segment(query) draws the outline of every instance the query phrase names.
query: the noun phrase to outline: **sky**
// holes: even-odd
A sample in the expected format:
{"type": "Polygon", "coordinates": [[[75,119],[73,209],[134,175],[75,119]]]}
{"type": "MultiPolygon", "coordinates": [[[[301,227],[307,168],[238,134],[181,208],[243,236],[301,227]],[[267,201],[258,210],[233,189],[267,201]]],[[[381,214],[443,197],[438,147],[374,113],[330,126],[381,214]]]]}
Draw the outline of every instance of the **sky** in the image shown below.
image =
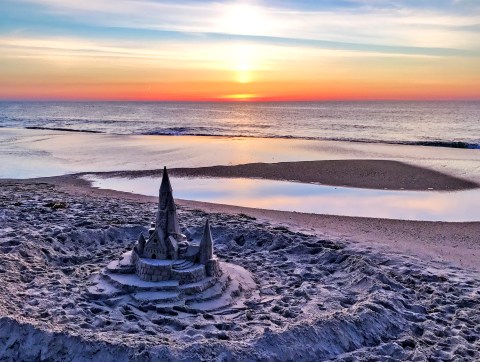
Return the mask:
{"type": "Polygon", "coordinates": [[[411,100],[480,99],[480,0],[371,0],[279,1],[127,0],[0,0],[0,100],[150,100],[229,101],[338,100],[363,100],[406,99],[411,100]]]}

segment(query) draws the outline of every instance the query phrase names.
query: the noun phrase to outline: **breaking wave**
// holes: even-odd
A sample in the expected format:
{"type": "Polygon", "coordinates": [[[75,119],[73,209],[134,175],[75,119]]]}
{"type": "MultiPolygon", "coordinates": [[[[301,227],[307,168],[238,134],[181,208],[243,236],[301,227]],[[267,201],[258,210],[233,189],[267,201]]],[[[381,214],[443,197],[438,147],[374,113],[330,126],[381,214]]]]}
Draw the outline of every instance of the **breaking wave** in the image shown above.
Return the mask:
{"type": "MultiPolygon", "coordinates": [[[[135,134],[148,135],[179,136],[200,136],[223,137],[241,137],[264,138],[289,139],[319,140],[328,141],[352,142],[359,143],[375,143],[419,146],[436,147],[463,149],[480,149],[480,143],[453,140],[449,141],[437,140],[386,140],[370,139],[366,138],[362,139],[356,139],[345,137],[306,137],[291,135],[279,135],[255,132],[231,132],[227,127],[223,128],[207,127],[168,127],[164,128],[158,128],[137,133],[135,134]]],[[[92,133],[114,133],[112,132],[104,132],[97,130],[90,130],[70,128],[34,126],[25,126],[26,129],[48,130],[55,131],[92,133]]]]}
{"type": "Polygon", "coordinates": [[[64,128],[58,127],[50,127],[32,126],[23,127],[26,129],[43,130],[60,131],[72,132],[89,133],[103,133],[103,132],[95,130],[75,129],[64,128]]]}

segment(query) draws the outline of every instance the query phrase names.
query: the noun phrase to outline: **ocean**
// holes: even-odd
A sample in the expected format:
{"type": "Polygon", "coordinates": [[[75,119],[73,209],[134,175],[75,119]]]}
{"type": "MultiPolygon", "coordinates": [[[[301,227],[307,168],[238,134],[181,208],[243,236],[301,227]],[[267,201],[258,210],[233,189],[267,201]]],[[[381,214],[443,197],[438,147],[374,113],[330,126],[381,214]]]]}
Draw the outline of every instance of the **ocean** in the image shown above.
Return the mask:
{"type": "Polygon", "coordinates": [[[374,101],[368,102],[296,102],[260,103],[234,102],[230,103],[156,102],[0,102],[0,128],[31,128],[130,135],[203,135],[235,137],[239,136],[256,137],[309,139],[438,146],[460,148],[480,148],[480,102],[468,101],[438,101],[434,102],[416,101],[374,101]]]}

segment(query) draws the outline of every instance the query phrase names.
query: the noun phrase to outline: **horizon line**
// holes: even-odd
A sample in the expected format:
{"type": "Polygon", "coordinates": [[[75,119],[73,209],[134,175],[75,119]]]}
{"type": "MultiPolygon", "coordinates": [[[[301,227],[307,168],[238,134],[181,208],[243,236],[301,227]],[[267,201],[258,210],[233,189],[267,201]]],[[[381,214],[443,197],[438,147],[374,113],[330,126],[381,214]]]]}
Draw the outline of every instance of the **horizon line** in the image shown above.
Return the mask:
{"type": "Polygon", "coordinates": [[[401,102],[449,102],[453,101],[466,102],[480,102],[480,97],[478,98],[344,98],[332,99],[326,98],[298,99],[279,98],[275,99],[266,98],[258,99],[251,98],[247,99],[204,98],[192,99],[119,99],[85,99],[79,98],[75,99],[53,98],[40,99],[30,98],[5,99],[0,98],[0,102],[68,102],[86,103],[89,102],[113,102],[150,103],[279,103],[296,102],[300,103],[305,102],[384,102],[388,101],[401,102]]]}

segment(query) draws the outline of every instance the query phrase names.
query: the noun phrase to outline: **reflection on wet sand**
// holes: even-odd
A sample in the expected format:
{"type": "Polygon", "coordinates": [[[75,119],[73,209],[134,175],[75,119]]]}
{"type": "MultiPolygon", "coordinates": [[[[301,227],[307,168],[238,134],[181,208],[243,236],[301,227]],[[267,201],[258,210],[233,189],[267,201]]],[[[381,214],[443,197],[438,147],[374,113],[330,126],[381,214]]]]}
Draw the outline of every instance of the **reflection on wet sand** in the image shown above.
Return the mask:
{"type": "MultiPolygon", "coordinates": [[[[423,191],[392,191],[337,187],[268,180],[237,178],[171,178],[175,184],[175,198],[248,207],[322,214],[411,220],[460,222],[480,220],[480,192],[476,190],[451,192],[423,191]]],[[[145,177],[132,179],[120,178],[100,178],[89,175],[85,177],[92,182],[94,187],[134,193],[152,196],[157,196],[158,178],[145,177]]]]}
{"type": "Polygon", "coordinates": [[[480,150],[473,150],[415,146],[293,139],[271,139],[236,137],[220,137],[129,135],[96,134],[38,130],[0,128],[0,174],[0,178],[22,178],[43,177],[82,172],[124,171],[162,169],[165,164],[173,168],[224,165],[234,165],[259,162],[268,163],[293,161],[374,159],[379,160],[395,160],[422,167],[429,168],[473,181],[480,179],[480,150]]]}

